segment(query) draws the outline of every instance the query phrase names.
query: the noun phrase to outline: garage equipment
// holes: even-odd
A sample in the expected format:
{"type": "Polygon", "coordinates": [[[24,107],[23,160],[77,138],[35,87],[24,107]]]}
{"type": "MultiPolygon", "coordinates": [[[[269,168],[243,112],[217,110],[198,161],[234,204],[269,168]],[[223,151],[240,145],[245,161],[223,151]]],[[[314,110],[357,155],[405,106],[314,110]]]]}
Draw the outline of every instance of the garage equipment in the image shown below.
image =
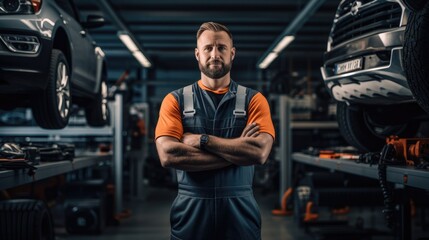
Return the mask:
{"type": "Polygon", "coordinates": [[[392,145],[393,149],[391,151],[392,159],[383,159],[393,164],[396,163],[400,164],[413,165],[417,167],[424,167],[421,165],[427,165],[429,158],[429,138],[400,138],[397,136],[391,136],[386,139],[387,145],[392,145]]]}
{"type": "Polygon", "coordinates": [[[361,239],[377,232],[372,229],[364,229],[362,224],[350,224],[351,218],[342,216],[338,217],[336,216],[348,214],[351,206],[381,205],[382,201],[382,196],[376,181],[336,172],[308,172],[300,181],[294,193],[294,213],[295,219],[300,227],[303,227],[321,239],[361,239]],[[322,208],[327,208],[331,211],[323,211],[322,208]],[[350,235],[343,235],[346,231],[350,235]],[[363,194],[366,198],[362,198],[363,194]]]}
{"type": "Polygon", "coordinates": [[[272,210],[272,214],[274,215],[281,216],[285,216],[292,215],[293,213],[293,211],[288,206],[291,201],[293,194],[293,190],[292,188],[288,188],[288,190],[283,194],[281,202],[281,208],[272,210]]]}
{"type": "Polygon", "coordinates": [[[71,233],[90,234],[98,234],[102,232],[106,223],[106,184],[104,180],[100,179],[93,180],[90,180],[74,182],[68,184],[65,191],[66,199],[64,206],[65,210],[65,224],[67,232],[71,233]]]}
{"type": "MultiPolygon", "coordinates": [[[[386,174],[387,165],[411,165],[417,168],[428,168],[429,152],[429,139],[419,138],[400,138],[397,136],[391,136],[386,139],[386,143],[380,153],[368,153],[362,156],[361,158],[371,162],[378,161],[378,173],[380,186],[383,194],[385,208],[384,208],[383,212],[385,216],[386,224],[388,227],[393,229],[396,218],[395,202],[393,186],[387,182],[387,172],[386,174]]],[[[404,175],[404,181],[406,184],[407,180],[404,175]]]]}

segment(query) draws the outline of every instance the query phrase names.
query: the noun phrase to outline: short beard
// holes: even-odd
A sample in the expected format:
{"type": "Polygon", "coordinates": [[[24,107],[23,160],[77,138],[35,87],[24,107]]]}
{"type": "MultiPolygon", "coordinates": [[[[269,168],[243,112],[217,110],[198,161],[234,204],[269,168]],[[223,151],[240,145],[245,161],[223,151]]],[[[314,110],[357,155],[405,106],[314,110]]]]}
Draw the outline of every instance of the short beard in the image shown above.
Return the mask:
{"type": "Polygon", "coordinates": [[[199,61],[199,68],[202,73],[208,77],[214,79],[218,79],[223,77],[228,73],[230,72],[232,64],[232,62],[229,64],[225,65],[225,64],[221,62],[222,67],[220,69],[216,69],[214,70],[210,69],[209,64],[205,65],[202,65],[199,61]]]}

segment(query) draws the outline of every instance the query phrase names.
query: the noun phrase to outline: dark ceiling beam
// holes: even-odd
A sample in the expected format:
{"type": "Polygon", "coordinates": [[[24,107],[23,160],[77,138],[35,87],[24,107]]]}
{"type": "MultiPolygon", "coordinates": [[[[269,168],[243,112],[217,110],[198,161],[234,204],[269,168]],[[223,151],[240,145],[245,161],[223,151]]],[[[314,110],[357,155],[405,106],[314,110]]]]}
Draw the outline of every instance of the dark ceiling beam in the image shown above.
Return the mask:
{"type": "Polygon", "coordinates": [[[124,21],[121,16],[117,14],[117,12],[113,9],[109,0],[101,0],[96,2],[98,3],[98,4],[101,9],[112,23],[116,26],[117,30],[130,32],[129,31],[128,26],[128,24],[124,23],[124,21]]]}
{"type": "MultiPolygon", "coordinates": [[[[173,45],[178,43],[189,42],[196,42],[196,37],[192,34],[193,35],[187,34],[173,35],[166,33],[164,34],[149,35],[141,34],[143,35],[138,35],[137,40],[147,42],[167,42],[173,45]]],[[[262,34],[259,36],[248,34],[235,34],[234,37],[234,42],[262,42],[271,41],[274,35],[262,34]]],[[[117,39],[117,37],[111,34],[98,34],[94,38],[98,41],[112,41],[120,43],[117,39]]]]}
{"type": "Polygon", "coordinates": [[[159,6],[168,6],[173,7],[176,5],[193,6],[204,5],[213,6],[220,5],[224,6],[237,5],[243,5],[241,6],[250,5],[258,5],[262,6],[267,5],[298,5],[296,0],[266,0],[262,1],[258,0],[233,0],[235,1],[227,0],[206,1],[196,0],[179,0],[181,1],[173,0],[159,0],[155,1],[151,0],[111,0],[112,3],[117,6],[126,5],[143,5],[148,7],[159,6]]]}
{"type": "MultiPolygon", "coordinates": [[[[139,35],[143,34],[143,36],[152,35],[170,35],[174,34],[176,36],[185,35],[190,38],[195,39],[195,35],[196,29],[192,26],[174,26],[170,25],[166,26],[145,25],[143,26],[131,26],[130,29],[135,35],[139,35]]],[[[267,35],[273,35],[277,36],[284,28],[284,26],[277,26],[279,27],[271,26],[241,26],[237,25],[229,28],[234,34],[234,38],[244,35],[255,35],[256,32],[258,36],[267,35]]],[[[297,33],[302,34],[313,34],[311,35],[327,34],[330,32],[331,26],[326,24],[318,24],[312,25],[307,24],[297,33]]],[[[103,38],[107,35],[111,36],[116,34],[117,29],[111,25],[96,29],[90,31],[93,33],[95,33],[97,37],[101,36],[103,38]]]]}
{"type": "MultiPolygon", "coordinates": [[[[284,26],[289,23],[295,18],[296,12],[293,12],[273,14],[261,11],[261,13],[254,15],[241,12],[226,14],[217,12],[209,13],[199,13],[197,14],[193,13],[177,15],[168,14],[168,12],[161,15],[148,15],[138,11],[118,11],[123,18],[130,26],[150,23],[163,24],[170,24],[173,22],[176,24],[181,24],[185,23],[192,24],[197,24],[197,26],[204,21],[210,21],[210,20],[228,23],[228,26],[240,23],[241,24],[246,24],[251,27],[254,24],[260,25],[261,24],[268,23],[281,24],[286,23],[284,26]]],[[[331,22],[334,16],[331,13],[316,13],[310,20],[319,22],[331,22]]]]}
{"type": "MultiPolygon", "coordinates": [[[[128,26],[130,30],[136,33],[153,32],[164,32],[168,31],[181,32],[196,32],[195,24],[184,24],[180,25],[175,23],[166,23],[157,25],[153,24],[141,24],[128,26]]],[[[282,24],[260,25],[252,25],[252,26],[245,24],[229,24],[228,28],[235,33],[246,32],[253,32],[258,31],[269,32],[280,31],[284,29],[284,25],[282,24]]],[[[106,25],[102,27],[94,29],[93,32],[98,33],[110,33],[117,30],[113,25],[106,25]]]]}

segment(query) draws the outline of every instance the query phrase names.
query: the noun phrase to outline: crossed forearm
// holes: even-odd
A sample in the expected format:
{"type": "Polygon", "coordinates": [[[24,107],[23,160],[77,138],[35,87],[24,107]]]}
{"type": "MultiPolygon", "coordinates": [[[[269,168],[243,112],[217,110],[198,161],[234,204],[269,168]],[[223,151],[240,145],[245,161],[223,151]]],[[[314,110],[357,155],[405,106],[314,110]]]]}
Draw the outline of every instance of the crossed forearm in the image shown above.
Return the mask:
{"type": "Polygon", "coordinates": [[[212,170],[222,168],[228,166],[232,164],[218,156],[202,150],[198,148],[190,146],[171,138],[166,137],[162,137],[157,140],[157,148],[161,163],[163,167],[169,167],[182,170],[189,171],[201,171],[212,170]]]}
{"type": "Polygon", "coordinates": [[[243,137],[231,139],[226,139],[213,136],[210,136],[210,140],[205,148],[209,152],[218,156],[236,165],[246,165],[263,164],[267,159],[271,149],[272,142],[272,138],[269,134],[263,133],[256,137],[243,137]]]}
{"type": "MultiPolygon", "coordinates": [[[[259,126],[253,123],[245,127],[240,137],[231,139],[213,136],[209,136],[210,139],[204,149],[205,149],[204,153],[208,154],[211,153],[236,165],[243,165],[264,164],[271,150],[273,139],[268,133],[259,133],[259,126]]],[[[187,133],[183,135],[182,142],[195,148],[200,148],[200,134],[189,134],[187,133]]]]}
{"type": "Polygon", "coordinates": [[[201,171],[219,169],[233,164],[238,165],[244,165],[263,164],[268,157],[274,139],[268,133],[259,133],[259,127],[255,124],[249,124],[243,131],[240,137],[231,139],[222,138],[213,136],[209,136],[209,141],[204,150],[200,149],[200,140],[201,134],[193,134],[187,133],[183,135],[181,141],[171,137],[160,137],[156,140],[156,144],[161,163],[163,167],[170,167],[187,171],[201,171]]]}

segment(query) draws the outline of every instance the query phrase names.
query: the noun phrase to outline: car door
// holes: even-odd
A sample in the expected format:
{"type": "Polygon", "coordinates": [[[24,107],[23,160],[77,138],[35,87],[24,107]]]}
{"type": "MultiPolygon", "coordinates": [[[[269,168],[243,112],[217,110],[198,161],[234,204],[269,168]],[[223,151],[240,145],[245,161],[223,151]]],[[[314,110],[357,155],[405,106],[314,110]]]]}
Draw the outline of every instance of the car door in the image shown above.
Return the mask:
{"type": "Polygon", "coordinates": [[[64,10],[63,20],[65,20],[67,29],[66,30],[69,34],[71,43],[72,73],[72,84],[85,93],[90,94],[94,88],[96,80],[95,77],[95,73],[96,57],[94,53],[93,41],[86,30],[80,24],[78,13],[72,1],[66,0],[56,0],[56,2],[61,9],[64,10]]]}

